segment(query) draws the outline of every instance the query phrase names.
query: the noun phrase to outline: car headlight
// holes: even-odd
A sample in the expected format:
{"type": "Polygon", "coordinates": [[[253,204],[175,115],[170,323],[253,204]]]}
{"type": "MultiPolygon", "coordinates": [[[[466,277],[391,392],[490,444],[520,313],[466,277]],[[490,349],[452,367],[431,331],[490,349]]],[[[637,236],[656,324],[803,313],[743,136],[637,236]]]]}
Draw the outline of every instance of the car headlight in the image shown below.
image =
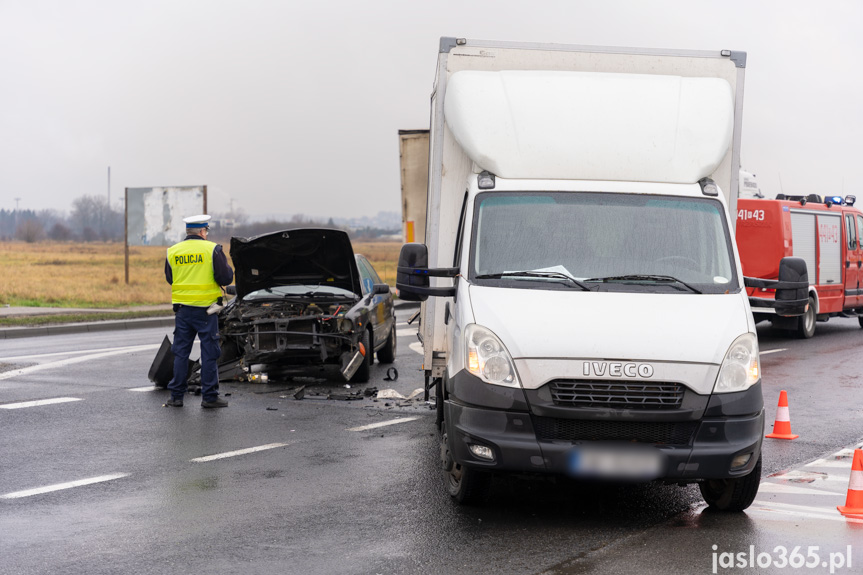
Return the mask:
{"type": "Polygon", "coordinates": [[[469,372],[480,378],[487,383],[510,387],[519,387],[520,385],[511,356],[499,338],[487,328],[474,324],[469,324],[465,329],[466,353],[466,366],[469,372]]]}
{"type": "Polygon", "coordinates": [[[737,338],[730,347],[720,368],[719,374],[714,389],[714,393],[723,393],[743,391],[760,381],[760,365],[757,339],[754,334],[748,333],[737,338]]]}

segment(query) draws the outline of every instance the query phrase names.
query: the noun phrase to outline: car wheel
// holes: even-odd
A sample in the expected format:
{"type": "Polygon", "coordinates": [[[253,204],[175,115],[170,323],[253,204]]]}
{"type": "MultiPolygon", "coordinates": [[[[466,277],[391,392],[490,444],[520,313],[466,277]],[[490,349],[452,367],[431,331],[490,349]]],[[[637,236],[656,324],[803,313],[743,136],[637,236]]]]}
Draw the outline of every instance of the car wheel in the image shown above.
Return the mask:
{"type": "Polygon", "coordinates": [[[815,299],[810,297],[808,301],[808,306],[806,312],[798,318],[797,334],[799,338],[806,339],[813,338],[815,331],[816,318],[815,303],[815,299]]]}
{"type": "Polygon", "coordinates": [[[357,383],[365,383],[369,381],[370,377],[370,370],[372,361],[372,357],[374,353],[371,346],[371,339],[368,330],[364,330],[361,341],[366,352],[362,362],[352,378],[351,381],[357,383]]]}
{"type": "Polygon", "coordinates": [[[389,336],[383,348],[377,352],[377,358],[380,363],[385,364],[390,364],[394,362],[396,354],[396,334],[395,323],[393,323],[389,336]]]}
{"type": "Polygon", "coordinates": [[[721,511],[742,511],[749,507],[756,497],[761,478],[762,461],[760,456],[755,467],[748,475],[732,479],[706,480],[699,485],[703,497],[706,503],[711,507],[721,511]]]}
{"type": "Polygon", "coordinates": [[[471,505],[483,503],[487,499],[491,480],[491,474],[469,468],[453,461],[449,447],[447,433],[443,432],[441,436],[441,452],[443,467],[446,474],[447,488],[450,495],[454,501],[460,505],[471,505]]]}

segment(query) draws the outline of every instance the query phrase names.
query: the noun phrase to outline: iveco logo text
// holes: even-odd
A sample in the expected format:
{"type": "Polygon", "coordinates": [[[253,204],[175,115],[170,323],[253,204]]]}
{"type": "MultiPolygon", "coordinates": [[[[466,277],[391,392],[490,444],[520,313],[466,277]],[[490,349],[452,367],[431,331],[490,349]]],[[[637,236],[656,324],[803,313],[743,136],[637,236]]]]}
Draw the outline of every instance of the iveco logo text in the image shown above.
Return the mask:
{"type": "Polygon", "coordinates": [[[654,373],[654,367],[648,364],[624,363],[592,362],[583,362],[583,375],[588,376],[595,375],[593,376],[629,377],[636,378],[634,377],[648,378],[652,377],[654,373]]]}

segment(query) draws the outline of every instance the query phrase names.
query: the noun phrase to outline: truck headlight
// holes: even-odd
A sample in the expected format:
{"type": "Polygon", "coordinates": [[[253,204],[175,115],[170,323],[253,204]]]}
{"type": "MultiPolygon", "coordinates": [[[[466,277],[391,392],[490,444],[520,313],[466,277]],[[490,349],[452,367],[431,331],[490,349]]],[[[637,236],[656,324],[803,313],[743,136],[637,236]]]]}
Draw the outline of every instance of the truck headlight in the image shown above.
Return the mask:
{"type": "Polygon", "coordinates": [[[754,334],[748,333],[737,338],[730,347],[721,366],[714,389],[714,393],[723,393],[743,391],[760,381],[760,365],[757,339],[754,334]]]}
{"type": "Polygon", "coordinates": [[[469,324],[465,330],[467,370],[487,383],[510,387],[519,387],[520,383],[516,374],[512,358],[499,338],[492,332],[486,328],[475,324],[469,324]]]}

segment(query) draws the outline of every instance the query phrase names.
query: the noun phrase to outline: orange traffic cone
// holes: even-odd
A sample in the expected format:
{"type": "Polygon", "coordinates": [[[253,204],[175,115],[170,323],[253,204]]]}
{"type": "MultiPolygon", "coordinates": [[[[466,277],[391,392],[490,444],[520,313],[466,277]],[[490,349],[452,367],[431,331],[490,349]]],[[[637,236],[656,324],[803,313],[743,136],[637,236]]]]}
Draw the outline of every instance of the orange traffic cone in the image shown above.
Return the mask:
{"type": "Polygon", "coordinates": [[[785,390],[781,390],[774,425],[773,432],[764,437],[771,438],[793,440],[800,436],[791,433],[790,418],[790,414],[788,406],[787,394],[785,390]]]}
{"type": "Polygon", "coordinates": [[[851,473],[845,506],[837,506],[837,508],[842,515],[863,515],[863,450],[859,449],[855,449],[852,465],[851,473]]]}

